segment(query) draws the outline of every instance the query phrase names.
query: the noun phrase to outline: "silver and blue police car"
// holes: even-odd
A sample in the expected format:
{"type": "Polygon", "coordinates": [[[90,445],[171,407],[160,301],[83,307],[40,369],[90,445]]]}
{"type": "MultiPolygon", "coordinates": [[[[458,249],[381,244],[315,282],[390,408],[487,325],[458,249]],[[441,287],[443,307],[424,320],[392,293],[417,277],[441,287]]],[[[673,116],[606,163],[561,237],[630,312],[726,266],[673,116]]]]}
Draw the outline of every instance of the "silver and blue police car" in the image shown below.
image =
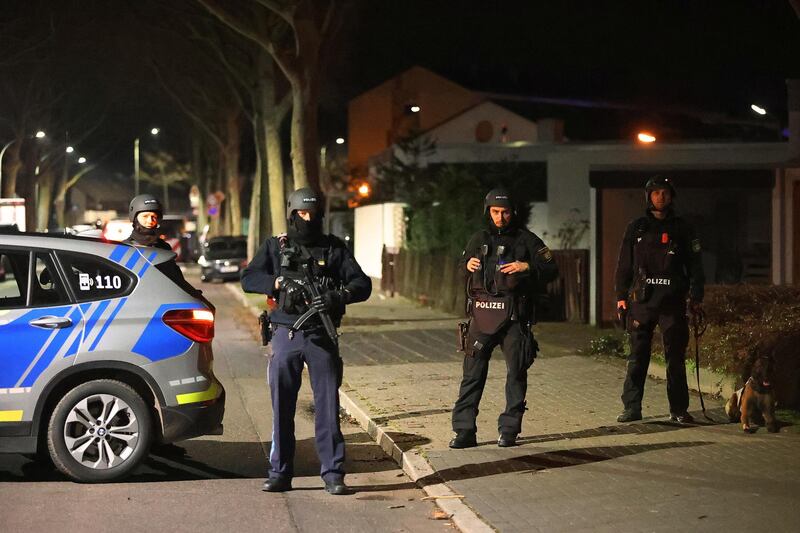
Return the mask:
{"type": "Polygon", "coordinates": [[[151,444],[173,442],[205,434],[221,434],[225,392],[212,371],[213,310],[169,276],[175,255],[168,251],[92,239],[16,233],[0,235],[0,261],[6,274],[0,285],[0,452],[48,454],[58,469],[77,482],[100,482],[117,480],[129,473],[146,457],[151,444]]]}

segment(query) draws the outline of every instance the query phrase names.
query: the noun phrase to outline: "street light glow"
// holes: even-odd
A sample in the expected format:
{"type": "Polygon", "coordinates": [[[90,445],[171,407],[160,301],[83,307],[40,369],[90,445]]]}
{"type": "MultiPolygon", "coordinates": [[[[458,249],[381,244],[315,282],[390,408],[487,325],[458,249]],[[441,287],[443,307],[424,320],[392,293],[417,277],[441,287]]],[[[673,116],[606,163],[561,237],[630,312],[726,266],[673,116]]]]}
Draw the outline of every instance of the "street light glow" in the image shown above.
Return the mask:
{"type": "Polygon", "coordinates": [[[159,128],[155,127],[153,127],[150,131],[150,132],[153,136],[157,136],[159,134],[160,130],[159,128]]]}
{"type": "Polygon", "coordinates": [[[337,145],[341,145],[345,143],[345,139],[341,137],[338,137],[335,141],[337,145]]]}
{"type": "Polygon", "coordinates": [[[413,113],[417,113],[421,110],[420,106],[416,105],[412,105],[409,110],[413,113]]]}
{"type": "Polygon", "coordinates": [[[46,134],[44,131],[40,130],[35,133],[35,137],[39,139],[45,138],[46,134]]]}
{"type": "Polygon", "coordinates": [[[370,192],[370,188],[369,184],[365,183],[363,183],[358,187],[357,191],[360,196],[365,197],[369,196],[370,192]]]}
{"type": "Polygon", "coordinates": [[[81,156],[80,158],[79,156],[78,162],[79,164],[83,164],[86,163],[87,159],[85,157],[81,156]]]}
{"type": "Polygon", "coordinates": [[[651,134],[647,132],[642,132],[638,133],[637,138],[640,142],[645,143],[652,143],[656,141],[656,137],[651,134]]]}
{"type": "Polygon", "coordinates": [[[73,153],[74,151],[74,147],[70,146],[67,146],[65,151],[67,152],[65,153],[73,153]]]}
{"type": "Polygon", "coordinates": [[[751,109],[756,113],[763,116],[767,113],[766,109],[759,106],[755,104],[751,104],[751,109]]]}

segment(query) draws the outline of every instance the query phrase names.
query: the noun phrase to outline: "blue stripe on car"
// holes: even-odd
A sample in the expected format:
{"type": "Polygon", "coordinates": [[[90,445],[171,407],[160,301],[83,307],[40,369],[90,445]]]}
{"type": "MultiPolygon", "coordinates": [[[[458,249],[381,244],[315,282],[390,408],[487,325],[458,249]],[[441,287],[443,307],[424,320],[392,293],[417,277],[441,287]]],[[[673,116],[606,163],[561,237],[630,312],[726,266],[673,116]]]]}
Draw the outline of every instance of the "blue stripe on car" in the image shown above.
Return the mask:
{"type": "Polygon", "coordinates": [[[24,387],[31,387],[42,373],[47,368],[68,339],[73,329],[75,322],[79,323],[80,311],[75,307],[68,317],[73,320],[73,326],[62,328],[58,332],[43,354],[19,386],[24,387]]]}
{"type": "Polygon", "coordinates": [[[78,334],[75,339],[73,343],[68,350],[64,356],[66,358],[76,354],[78,352],[82,339],[82,335],[78,334]]]}
{"type": "Polygon", "coordinates": [[[100,331],[92,343],[92,344],[88,351],[93,351],[99,342],[102,338],[106,331],[113,321],[118,313],[125,304],[128,298],[122,298],[117,304],[113,310],[100,331]]]}
{"type": "Polygon", "coordinates": [[[133,268],[138,262],[142,255],[138,250],[134,248],[131,256],[125,264],[124,267],[130,270],[133,270],[133,268]]]}
{"type": "Polygon", "coordinates": [[[122,258],[127,250],[128,250],[129,246],[121,244],[117,245],[109,256],[109,259],[115,262],[119,262],[122,258]]]}
{"type": "Polygon", "coordinates": [[[29,325],[30,321],[46,316],[51,315],[63,317],[73,308],[71,306],[53,308],[40,308],[32,310],[5,325],[0,326],[0,338],[7,339],[7,343],[0,352],[0,388],[14,387],[25,371],[50,337],[53,331],[35,327],[29,325]]]}
{"type": "Polygon", "coordinates": [[[109,306],[110,302],[109,300],[105,300],[100,303],[86,323],[84,337],[86,339],[88,339],[90,334],[102,315],[106,308],[109,306]]]}
{"type": "Polygon", "coordinates": [[[152,263],[152,260],[157,256],[157,252],[152,252],[146,260],[146,262],[141,269],[137,274],[139,278],[143,277],[144,274],[152,263]]]}
{"type": "Polygon", "coordinates": [[[175,309],[202,309],[206,307],[198,303],[179,303],[175,304],[164,304],[159,307],[143,331],[139,339],[133,347],[132,351],[153,361],[158,361],[183,354],[192,346],[193,342],[168,326],[162,320],[163,316],[167,311],[175,309]]]}

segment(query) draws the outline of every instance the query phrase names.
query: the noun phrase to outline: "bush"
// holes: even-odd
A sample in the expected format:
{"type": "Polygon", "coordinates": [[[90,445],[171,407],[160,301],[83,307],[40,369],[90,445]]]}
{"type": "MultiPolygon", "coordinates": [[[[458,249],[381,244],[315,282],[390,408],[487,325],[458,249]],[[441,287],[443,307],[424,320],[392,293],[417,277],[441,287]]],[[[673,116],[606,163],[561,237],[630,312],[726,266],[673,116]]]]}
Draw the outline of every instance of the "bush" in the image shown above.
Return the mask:
{"type": "Polygon", "coordinates": [[[590,340],[589,347],[589,353],[593,355],[612,355],[621,357],[625,356],[627,343],[624,335],[617,334],[605,334],[590,340]]]}
{"type": "Polygon", "coordinates": [[[775,361],[775,393],[780,405],[800,407],[800,308],[800,288],[783,286],[733,285],[733,286],[708,286],[704,305],[708,329],[701,342],[701,365],[739,376],[744,381],[748,378],[754,361],[759,355],[771,355],[775,361]]]}

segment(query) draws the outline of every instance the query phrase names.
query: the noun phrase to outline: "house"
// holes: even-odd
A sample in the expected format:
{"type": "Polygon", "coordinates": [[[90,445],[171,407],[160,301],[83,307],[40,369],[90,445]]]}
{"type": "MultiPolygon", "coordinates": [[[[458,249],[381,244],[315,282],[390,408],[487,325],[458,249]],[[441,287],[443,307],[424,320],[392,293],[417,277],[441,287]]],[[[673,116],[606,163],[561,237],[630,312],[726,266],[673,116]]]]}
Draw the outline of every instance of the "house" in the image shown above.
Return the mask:
{"type": "MultiPolygon", "coordinates": [[[[382,84],[379,92],[387,103],[447,102],[444,108],[432,109],[422,106],[405,121],[377,121],[371,126],[384,133],[380,143],[360,143],[363,124],[360,113],[350,113],[351,153],[356,154],[358,166],[385,159],[387,150],[397,150],[391,143],[409,130],[411,120],[416,131],[436,140],[435,151],[422,156],[421,164],[510,162],[540,165],[542,174],[531,178],[546,180],[545,193],[533,206],[529,228],[544,238],[552,248],[560,247],[554,236],[577,215],[589,219],[589,230],[576,246],[590,250],[588,319],[592,323],[610,323],[614,313],[613,278],[621,237],[629,220],[645,212],[644,182],[654,174],[666,174],[673,178],[678,188],[677,209],[697,226],[704,248],[704,268],[709,283],[800,283],[800,149],[796,146],[800,135],[800,86],[790,83],[790,138],[794,144],[779,142],[704,141],[639,143],[634,141],[568,140],[562,133],[570,127],[557,119],[527,118],[496,102],[500,99],[455,88],[433,73],[416,68],[382,84]],[[431,95],[442,87],[459,96],[457,103],[431,95]],[[412,71],[414,84],[405,81],[412,71]]],[[[373,101],[369,92],[353,101],[373,101]]],[[[557,116],[557,109],[549,109],[550,116],[557,116]]]]}

